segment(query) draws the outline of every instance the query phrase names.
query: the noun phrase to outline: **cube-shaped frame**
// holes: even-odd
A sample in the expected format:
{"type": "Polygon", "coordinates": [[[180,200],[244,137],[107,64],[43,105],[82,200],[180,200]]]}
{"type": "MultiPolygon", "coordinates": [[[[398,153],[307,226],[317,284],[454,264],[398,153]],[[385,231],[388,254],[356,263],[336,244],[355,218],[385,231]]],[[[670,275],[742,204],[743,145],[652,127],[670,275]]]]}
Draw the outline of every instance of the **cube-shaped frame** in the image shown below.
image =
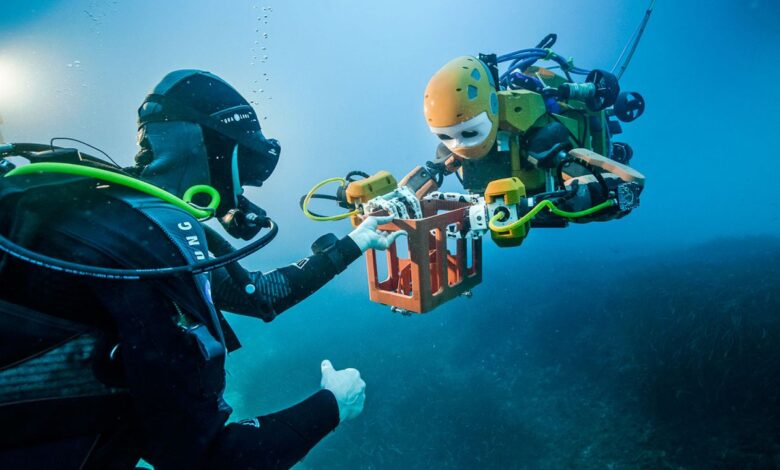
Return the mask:
{"type": "Polygon", "coordinates": [[[482,281],[482,239],[478,237],[454,239],[454,252],[449,252],[447,240],[447,228],[454,224],[456,233],[462,231],[467,220],[469,204],[464,202],[437,200],[425,200],[422,205],[424,218],[420,219],[397,219],[379,228],[388,232],[407,230],[408,237],[401,237],[385,253],[387,260],[387,273],[384,279],[380,278],[377,254],[374,250],[367,251],[367,264],[370,297],[372,301],[398,308],[411,313],[426,313],[440,305],[469,291],[482,281]],[[408,243],[408,257],[399,257],[399,243],[408,243]]]}

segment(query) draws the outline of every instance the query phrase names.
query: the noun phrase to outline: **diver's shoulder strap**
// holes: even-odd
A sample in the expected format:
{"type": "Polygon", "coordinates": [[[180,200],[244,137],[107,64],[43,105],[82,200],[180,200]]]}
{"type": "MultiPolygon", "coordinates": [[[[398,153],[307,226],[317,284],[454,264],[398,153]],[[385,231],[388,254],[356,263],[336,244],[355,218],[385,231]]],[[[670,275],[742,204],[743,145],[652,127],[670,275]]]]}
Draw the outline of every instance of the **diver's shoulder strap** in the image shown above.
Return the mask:
{"type": "Polygon", "coordinates": [[[124,193],[121,199],[153,221],[182,252],[186,259],[191,262],[205,261],[208,256],[208,247],[205,232],[197,219],[190,214],[176,207],[157,198],[144,195],[124,193]]]}
{"type": "MultiPolygon", "coordinates": [[[[128,204],[143,214],[162,230],[177,247],[189,262],[197,262],[204,261],[210,256],[205,231],[198,220],[188,213],[172,205],[158,199],[144,195],[123,192],[120,199],[128,204]]],[[[195,281],[199,288],[202,302],[205,308],[203,320],[209,325],[209,329],[216,339],[225,346],[228,351],[233,351],[241,347],[237,336],[214,304],[211,295],[210,276],[206,273],[194,276],[195,281]]]]}

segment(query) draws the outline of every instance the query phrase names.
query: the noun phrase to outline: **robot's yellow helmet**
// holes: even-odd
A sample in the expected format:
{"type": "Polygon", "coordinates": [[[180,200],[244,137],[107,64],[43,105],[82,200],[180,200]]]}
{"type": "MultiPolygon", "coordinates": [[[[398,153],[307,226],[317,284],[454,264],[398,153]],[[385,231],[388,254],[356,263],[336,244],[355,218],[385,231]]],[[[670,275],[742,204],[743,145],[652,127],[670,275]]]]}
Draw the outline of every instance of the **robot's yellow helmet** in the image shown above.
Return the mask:
{"type": "Polygon", "coordinates": [[[487,66],[477,58],[469,56],[463,56],[450,61],[433,76],[427,86],[424,99],[424,112],[429,127],[453,153],[465,158],[476,159],[484,157],[491,149],[495,141],[498,128],[498,99],[493,78],[487,66]]]}

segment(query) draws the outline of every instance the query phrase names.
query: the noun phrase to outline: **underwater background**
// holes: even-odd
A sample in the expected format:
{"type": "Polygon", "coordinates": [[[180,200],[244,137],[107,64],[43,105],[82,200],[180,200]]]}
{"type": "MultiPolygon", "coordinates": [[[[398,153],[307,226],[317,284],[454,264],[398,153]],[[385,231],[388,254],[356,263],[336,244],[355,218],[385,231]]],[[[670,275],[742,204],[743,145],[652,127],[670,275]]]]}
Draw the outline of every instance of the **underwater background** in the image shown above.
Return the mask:
{"type": "MultiPolygon", "coordinates": [[[[290,406],[319,388],[319,361],[328,357],[337,368],[358,367],[368,386],[364,413],[322,441],[297,469],[538,468],[780,468],[780,213],[776,175],[779,89],[780,2],[774,0],[657,2],[650,24],[621,86],[644,94],[648,111],[618,138],[635,148],[632,165],[648,177],[641,207],[623,220],[558,229],[534,229],[520,248],[500,249],[486,242],[483,280],[471,299],[457,299],[426,315],[403,317],[369,301],[362,259],[320,291],[271,323],[228,315],[245,347],[230,356],[227,398],[237,420],[290,406]]],[[[135,0],[0,0],[0,133],[10,142],[43,142],[60,135],[82,139],[107,151],[118,163],[130,165],[135,152],[136,109],[146,94],[169,70],[198,67],[219,74],[254,102],[266,135],[280,140],[283,151],[277,171],[264,187],[247,193],[281,225],[277,241],[245,262],[247,268],[269,270],[305,257],[313,240],[328,230],[343,236],[350,230],[348,222],[317,224],[302,217],[297,199],[319,180],[358,169],[372,173],[384,168],[398,177],[432,157],[437,143],[422,118],[422,94],[429,77],[451,57],[482,52],[504,53],[536,44],[548,32],[558,33],[556,51],[586,68],[611,68],[645,11],[646,1],[427,1],[135,0]]],[[[443,189],[458,190],[454,178],[443,189]]]]}

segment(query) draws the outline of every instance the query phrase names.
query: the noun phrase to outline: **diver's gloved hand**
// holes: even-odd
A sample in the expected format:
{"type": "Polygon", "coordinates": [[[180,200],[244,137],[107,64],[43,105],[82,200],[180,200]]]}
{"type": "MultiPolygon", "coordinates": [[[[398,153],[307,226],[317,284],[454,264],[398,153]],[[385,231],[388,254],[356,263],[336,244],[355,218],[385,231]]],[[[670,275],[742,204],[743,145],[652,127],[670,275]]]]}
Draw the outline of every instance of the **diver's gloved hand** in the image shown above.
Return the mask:
{"type": "Polygon", "coordinates": [[[352,419],[358,416],[363,410],[365,399],[365,382],[360,378],[360,374],[356,369],[352,368],[337,371],[333,367],[330,361],[326,359],[322,362],[321,366],[322,374],[321,387],[332,392],[336,399],[338,405],[340,422],[352,419]]]}
{"type": "Polygon", "coordinates": [[[363,253],[370,249],[385,250],[395,242],[397,238],[407,235],[406,231],[399,231],[391,233],[377,230],[379,226],[393,221],[393,216],[379,217],[369,216],[354,230],[348,235],[358,246],[363,253]]]}

